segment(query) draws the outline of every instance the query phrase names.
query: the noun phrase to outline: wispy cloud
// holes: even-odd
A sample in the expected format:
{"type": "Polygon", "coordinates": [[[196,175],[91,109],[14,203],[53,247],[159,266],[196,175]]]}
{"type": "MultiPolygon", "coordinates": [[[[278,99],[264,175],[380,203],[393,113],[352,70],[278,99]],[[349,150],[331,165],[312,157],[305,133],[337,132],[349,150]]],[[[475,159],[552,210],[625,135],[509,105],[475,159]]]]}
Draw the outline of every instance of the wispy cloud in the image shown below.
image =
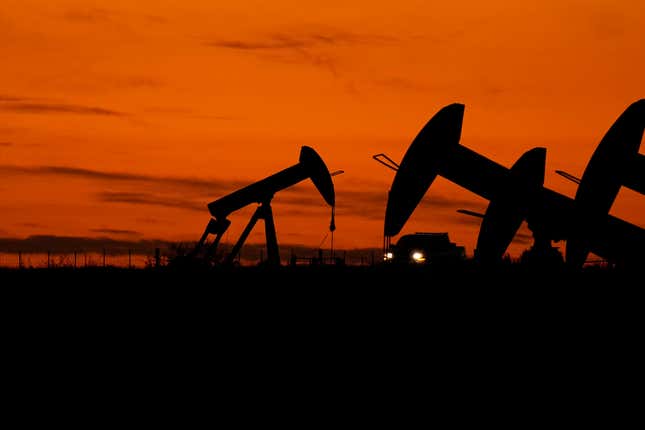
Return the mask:
{"type": "Polygon", "coordinates": [[[173,245],[171,242],[160,240],[141,240],[137,241],[127,240],[120,240],[103,237],[88,237],[66,236],[44,235],[34,235],[26,238],[0,238],[0,250],[9,252],[40,253],[50,251],[58,253],[71,253],[76,251],[93,252],[103,252],[104,249],[109,255],[123,255],[131,251],[135,253],[146,254],[151,255],[156,247],[169,248],[173,245]]]}
{"type": "Polygon", "coordinates": [[[477,202],[477,200],[464,198],[458,198],[450,197],[443,195],[428,195],[420,202],[419,207],[422,208],[443,208],[458,209],[468,207],[476,207],[476,210],[481,210],[480,206],[477,202]]]}
{"type": "Polygon", "coordinates": [[[13,135],[17,133],[22,130],[23,130],[23,128],[17,127],[0,125],[0,133],[5,136],[9,135],[13,135]]]}
{"type": "Polygon", "coordinates": [[[156,218],[146,217],[142,217],[136,219],[137,222],[147,224],[156,224],[164,222],[164,221],[161,220],[156,218]]]}
{"type": "Polygon", "coordinates": [[[513,240],[513,243],[524,244],[531,244],[533,241],[533,236],[530,232],[526,233],[522,232],[518,232],[515,236],[513,240]]]}
{"type": "Polygon", "coordinates": [[[429,89],[428,87],[420,83],[406,78],[393,76],[382,79],[378,79],[374,81],[375,85],[391,89],[398,91],[424,91],[429,89]]]}
{"type": "Polygon", "coordinates": [[[13,146],[13,143],[11,142],[1,141],[0,143],[0,147],[9,147],[13,146]]]}
{"type": "MultiPolygon", "coordinates": [[[[336,213],[339,217],[348,216],[358,217],[373,220],[383,220],[387,201],[387,192],[378,190],[348,189],[336,188],[336,213]]],[[[308,214],[327,211],[328,207],[320,195],[314,190],[302,188],[287,189],[276,197],[276,203],[290,206],[289,214],[308,214]]],[[[481,205],[476,201],[463,198],[457,198],[441,195],[431,195],[424,198],[418,206],[417,211],[431,213],[437,210],[468,208],[476,207],[479,211],[481,205]]],[[[461,216],[455,213],[455,219],[461,216]]]]}
{"type": "Polygon", "coordinates": [[[214,48],[231,50],[257,54],[268,60],[286,63],[305,63],[328,70],[334,75],[338,75],[338,49],[348,47],[371,44],[383,44],[395,42],[396,38],[389,36],[357,33],[342,31],[307,31],[287,34],[283,33],[275,33],[253,38],[218,38],[205,41],[203,45],[214,48]]]}
{"type": "Polygon", "coordinates": [[[224,191],[229,192],[236,188],[250,183],[233,180],[227,181],[223,180],[185,177],[174,177],[156,176],[132,173],[102,171],[75,167],[50,165],[40,166],[30,166],[0,165],[0,172],[36,176],[51,176],[75,178],[113,182],[129,182],[154,184],[166,190],[179,189],[214,195],[224,191]]]}
{"type": "MultiPolygon", "coordinates": [[[[98,200],[104,202],[165,207],[207,213],[206,203],[222,195],[209,194],[208,198],[201,199],[197,196],[192,199],[188,199],[179,194],[147,192],[118,192],[108,191],[95,194],[98,200]]],[[[336,215],[340,217],[349,216],[379,221],[383,219],[387,199],[380,191],[340,190],[337,195],[336,215]]],[[[302,216],[323,215],[329,213],[330,208],[315,190],[294,188],[275,195],[274,206],[281,216],[302,216]]],[[[473,201],[442,196],[433,196],[432,198],[424,199],[419,206],[418,211],[430,213],[434,210],[456,209],[475,206],[473,201]]],[[[460,215],[455,213],[454,220],[459,219],[460,215]]]]}
{"type": "MultiPolygon", "coordinates": [[[[0,94],[0,111],[27,114],[65,114],[88,115],[93,115],[123,117],[129,116],[129,114],[122,112],[102,107],[96,106],[59,102],[42,98],[20,95],[0,94]]],[[[137,83],[139,78],[131,78],[134,79],[133,83],[137,83]]],[[[128,77],[125,82],[129,82],[128,77]]]]}
{"type": "Polygon", "coordinates": [[[99,201],[114,203],[121,203],[154,206],[167,207],[186,210],[197,211],[207,213],[207,202],[200,203],[195,201],[184,199],[180,199],[172,197],[158,196],[150,193],[118,192],[101,192],[96,195],[99,201]]]}
{"type": "Polygon", "coordinates": [[[0,94],[0,102],[26,102],[31,100],[33,100],[28,98],[15,96],[4,94],[0,94]]]}
{"type": "Polygon", "coordinates": [[[103,81],[105,83],[110,84],[116,88],[121,89],[134,89],[157,88],[161,87],[165,84],[159,79],[147,76],[127,76],[123,77],[116,77],[104,78],[103,81]]]}
{"type": "Polygon", "coordinates": [[[205,43],[207,46],[240,50],[248,51],[259,50],[272,50],[287,49],[302,48],[310,45],[300,40],[288,39],[283,39],[279,36],[273,38],[274,40],[267,42],[257,42],[237,40],[219,40],[205,43]]]}
{"type": "Polygon", "coordinates": [[[245,118],[234,116],[203,113],[186,108],[164,107],[148,107],[143,110],[144,113],[149,114],[168,116],[195,119],[202,119],[220,121],[237,121],[245,118]]]}
{"type": "Polygon", "coordinates": [[[144,16],[144,18],[148,21],[152,23],[159,24],[166,24],[170,22],[171,21],[167,18],[163,16],[157,15],[149,14],[144,16]]]}
{"type": "Polygon", "coordinates": [[[98,228],[94,229],[90,229],[90,231],[94,233],[98,233],[116,235],[137,236],[141,236],[142,234],[143,233],[137,231],[131,230],[114,229],[106,228],[98,228]]]}
{"type": "MultiPolygon", "coordinates": [[[[456,224],[480,227],[482,220],[482,218],[472,216],[454,212],[454,215],[450,215],[449,219],[452,223],[456,224]]],[[[466,207],[470,209],[473,206],[471,205],[467,206],[459,206],[460,209],[466,207]]]]}
{"type": "Polygon", "coordinates": [[[128,116],[128,114],[121,112],[100,107],[70,104],[52,103],[42,103],[13,101],[3,101],[0,105],[0,111],[28,114],[65,114],[92,115],[122,117],[128,116]]]}
{"type": "MultiPolygon", "coordinates": [[[[65,166],[28,166],[0,165],[0,173],[7,175],[11,174],[85,179],[109,184],[110,189],[96,194],[95,198],[102,202],[167,207],[207,213],[207,203],[253,182],[247,181],[185,177],[169,177],[120,172],[112,172],[65,166]]],[[[336,187],[337,215],[358,217],[373,220],[382,220],[387,202],[387,190],[376,189],[380,184],[356,182],[350,189],[336,187]]],[[[313,214],[322,214],[330,209],[313,186],[299,186],[285,190],[275,195],[274,204],[281,206],[284,215],[313,214]]],[[[473,200],[432,194],[425,197],[419,205],[418,211],[430,213],[434,210],[469,208],[480,209],[480,204],[473,200]]],[[[466,218],[456,214],[454,219],[466,218]]]]}
{"type": "Polygon", "coordinates": [[[94,24],[95,23],[111,21],[115,17],[115,12],[106,9],[94,7],[90,7],[86,8],[71,9],[64,13],[63,18],[68,21],[73,22],[94,24]]]}
{"type": "Polygon", "coordinates": [[[246,51],[289,50],[298,50],[302,49],[329,46],[333,47],[366,44],[379,44],[392,42],[396,40],[394,37],[389,36],[362,34],[338,31],[333,32],[315,32],[296,34],[273,33],[256,39],[225,39],[225,38],[210,40],[205,42],[205,46],[246,51]]]}
{"type": "Polygon", "coordinates": [[[187,115],[186,118],[199,119],[211,120],[220,121],[236,121],[241,119],[237,117],[219,115],[197,114],[193,114],[191,115],[187,115]]]}
{"type": "Polygon", "coordinates": [[[28,222],[24,222],[19,224],[21,226],[33,228],[41,228],[46,227],[43,225],[38,223],[28,222]]]}

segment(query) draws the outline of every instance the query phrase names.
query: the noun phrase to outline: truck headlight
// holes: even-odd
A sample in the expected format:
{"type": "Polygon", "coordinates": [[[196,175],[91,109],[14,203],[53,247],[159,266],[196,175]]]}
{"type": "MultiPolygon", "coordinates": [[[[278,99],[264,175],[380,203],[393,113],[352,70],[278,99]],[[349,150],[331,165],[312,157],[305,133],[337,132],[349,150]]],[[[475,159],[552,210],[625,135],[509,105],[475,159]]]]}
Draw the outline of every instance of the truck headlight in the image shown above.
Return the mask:
{"type": "Polygon", "coordinates": [[[412,260],[417,263],[422,263],[426,261],[425,254],[420,251],[414,251],[411,255],[412,260]]]}

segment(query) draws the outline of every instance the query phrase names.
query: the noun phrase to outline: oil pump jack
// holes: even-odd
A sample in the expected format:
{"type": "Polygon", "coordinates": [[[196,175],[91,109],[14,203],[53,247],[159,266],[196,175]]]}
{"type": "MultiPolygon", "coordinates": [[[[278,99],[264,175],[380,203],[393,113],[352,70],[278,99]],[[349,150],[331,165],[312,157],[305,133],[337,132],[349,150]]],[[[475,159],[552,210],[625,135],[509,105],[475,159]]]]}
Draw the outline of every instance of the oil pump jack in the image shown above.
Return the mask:
{"type": "MultiPolygon", "coordinates": [[[[550,247],[551,241],[567,240],[567,264],[573,267],[581,267],[590,251],[610,261],[626,264],[638,264],[645,256],[645,229],[608,214],[620,186],[626,186],[640,193],[645,193],[645,157],[638,152],[645,125],[645,98],[629,106],[615,122],[599,144],[581,179],[564,174],[580,184],[574,199],[543,187],[546,148],[535,148],[528,151],[509,169],[460,144],[464,105],[454,103],[443,108],[428,121],[411,144],[399,165],[388,158],[380,162],[397,171],[389,192],[384,225],[384,233],[387,245],[390,237],[398,234],[434,180],[439,175],[490,201],[485,215],[468,211],[461,212],[483,218],[477,243],[479,258],[485,262],[499,261],[513,238],[522,221],[526,220],[533,233],[536,244],[550,247]]],[[[385,158],[380,154],[374,157],[385,158]]]]}
{"type": "Polygon", "coordinates": [[[209,221],[203,234],[196,246],[193,255],[197,254],[203,246],[209,234],[214,234],[215,238],[206,253],[207,258],[214,255],[223,235],[231,224],[227,217],[232,213],[254,202],[259,204],[246,227],[230,253],[226,258],[225,262],[232,263],[238,254],[251,231],[259,219],[264,220],[265,228],[267,255],[267,264],[276,266],[280,264],[279,250],[271,205],[271,201],[276,193],[309,178],[316,187],[325,201],[332,209],[330,227],[330,232],[335,230],[334,212],[335,204],[335,193],[331,175],[324,162],[313,148],[306,146],[302,146],[299,158],[299,162],[292,166],[216,200],[208,204],[209,211],[213,218],[209,221]]]}

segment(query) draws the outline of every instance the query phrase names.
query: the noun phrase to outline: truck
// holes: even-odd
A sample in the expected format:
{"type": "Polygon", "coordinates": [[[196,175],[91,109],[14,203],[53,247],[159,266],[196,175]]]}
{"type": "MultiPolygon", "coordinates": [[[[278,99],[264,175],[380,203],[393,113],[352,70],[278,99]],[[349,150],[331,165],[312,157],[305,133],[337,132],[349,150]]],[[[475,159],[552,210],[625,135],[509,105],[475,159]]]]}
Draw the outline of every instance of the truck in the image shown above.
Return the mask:
{"type": "Polygon", "coordinates": [[[404,264],[429,264],[438,266],[458,263],[466,259],[465,251],[465,247],[459,246],[455,243],[450,241],[449,236],[447,232],[436,233],[428,232],[418,232],[402,236],[398,241],[387,249],[384,256],[385,262],[404,264]]]}

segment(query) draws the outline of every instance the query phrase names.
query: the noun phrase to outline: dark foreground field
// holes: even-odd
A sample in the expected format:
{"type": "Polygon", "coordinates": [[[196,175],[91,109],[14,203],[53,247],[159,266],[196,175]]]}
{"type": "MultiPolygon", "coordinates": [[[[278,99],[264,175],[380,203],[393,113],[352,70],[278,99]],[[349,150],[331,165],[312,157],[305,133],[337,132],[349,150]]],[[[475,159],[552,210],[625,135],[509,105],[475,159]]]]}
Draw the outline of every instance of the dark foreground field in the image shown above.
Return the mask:
{"type": "Polygon", "coordinates": [[[535,269],[519,265],[507,265],[488,271],[471,264],[441,268],[400,266],[285,266],[277,268],[247,267],[196,269],[162,267],[155,269],[100,268],[8,269],[0,270],[0,286],[3,294],[37,302],[51,302],[63,307],[118,309],[129,308],[133,311],[149,312],[192,313],[198,310],[206,314],[231,312],[237,305],[242,311],[257,306],[260,313],[279,309],[289,312],[314,312],[339,311],[358,314],[362,312],[389,315],[400,313],[403,317],[409,310],[420,315],[432,312],[465,311],[480,315],[494,310],[505,312],[539,311],[543,309],[568,309],[573,312],[585,310],[585,305],[604,307],[605,312],[612,306],[640,306],[644,284],[640,272],[593,267],[579,271],[535,269]]]}
{"type": "Polygon", "coordinates": [[[638,287],[641,283],[639,279],[640,270],[626,270],[596,266],[591,266],[575,271],[564,268],[550,269],[513,264],[508,264],[493,268],[484,268],[468,262],[462,264],[440,267],[403,265],[346,266],[340,265],[283,266],[275,268],[264,266],[241,266],[207,268],[199,267],[177,267],[167,266],[156,268],[84,267],[35,268],[23,269],[0,268],[0,281],[4,286],[57,287],[89,287],[93,286],[121,288],[145,289],[159,287],[222,289],[237,288],[269,287],[274,291],[284,287],[324,287],[347,290],[376,288],[449,290],[482,289],[493,291],[497,288],[510,288],[535,287],[548,289],[556,287],[571,289],[582,287],[638,287]]]}
{"type": "Polygon", "coordinates": [[[591,268],[578,272],[533,270],[518,266],[506,266],[493,271],[466,266],[441,269],[384,266],[366,267],[301,266],[272,269],[259,267],[201,270],[89,268],[85,269],[37,269],[0,271],[1,310],[7,327],[16,332],[27,328],[38,333],[54,329],[58,335],[79,334],[85,342],[108,334],[120,342],[144,342],[159,337],[213,346],[227,338],[242,343],[259,337],[265,342],[288,336],[292,347],[300,342],[356,344],[368,339],[381,339],[430,348],[435,340],[447,339],[451,342],[484,342],[502,336],[508,344],[554,342],[569,344],[590,336],[618,339],[643,327],[644,287],[640,273],[591,268]]]}
{"type": "Polygon", "coordinates": [[[577,272],[536,270],[512,265],[489,271],[466,265],[439,270],[430,268],[381,266],[367,267],[301,266],[272,269],[259,267],[201,270],[91,268],[83,269],[37,269],[0,271],[2,314],[9,327],[17,332],[25,328],[39,332],[55,328],[59,334],[80,333],[86,341],[110,333],[117,333],[118,341],[141,342],[158,336],[210,344],[218,339],[233,339],[240,342],[259,336],[265,341],[285,335],[304,343],[323,335],[323,342],[357,342],[374,337],[428,346],[432,339],[447,339],[455,343],[477,336],[479,342],[500,336],[507,337],[508,346],[516,342],[575,342],[587,336],[619,338],[643,326],[644,287],[640,273],[594,268],[577,272]]]}
{"type": "MultiPolygon", "coordinates": [[[[100,269],[0,270],[0,301],[5,369],[28,369],[16,374],[25,388],[25,376],[58,387],[68,386],[71,377],[80,382],[78,393],[110,390],[137,405],[140,401],[138,388],[172,398],[185,397],[196,404],[212,400],[200,393],[214,393],[227,404],[256,395],[262,402],[279,399],[283,391],[289,391],[289,405],[316,405],[310,394],[332,393],[332,400],[351,409],[367,394],[388,403],[401,398],[407,404],[427,408],[425,393],[431,393],[449,404],[462,396],[473,396],[478,404],[504,397],[502,410],[535,404],[531,397],[569,406],[571,393],[624,392],[615,384],[630,380],[642,361],[643,285],[633,273],[594,269],[573,273],[536,271],[513,266],[489,272],[466,266],[442,271],[417,268],[370,267],[285,267],[273,270],[258,267],[208,271],[100,269]]],[[[59,396],[55,389],[47,397],[59,396]]]]}

